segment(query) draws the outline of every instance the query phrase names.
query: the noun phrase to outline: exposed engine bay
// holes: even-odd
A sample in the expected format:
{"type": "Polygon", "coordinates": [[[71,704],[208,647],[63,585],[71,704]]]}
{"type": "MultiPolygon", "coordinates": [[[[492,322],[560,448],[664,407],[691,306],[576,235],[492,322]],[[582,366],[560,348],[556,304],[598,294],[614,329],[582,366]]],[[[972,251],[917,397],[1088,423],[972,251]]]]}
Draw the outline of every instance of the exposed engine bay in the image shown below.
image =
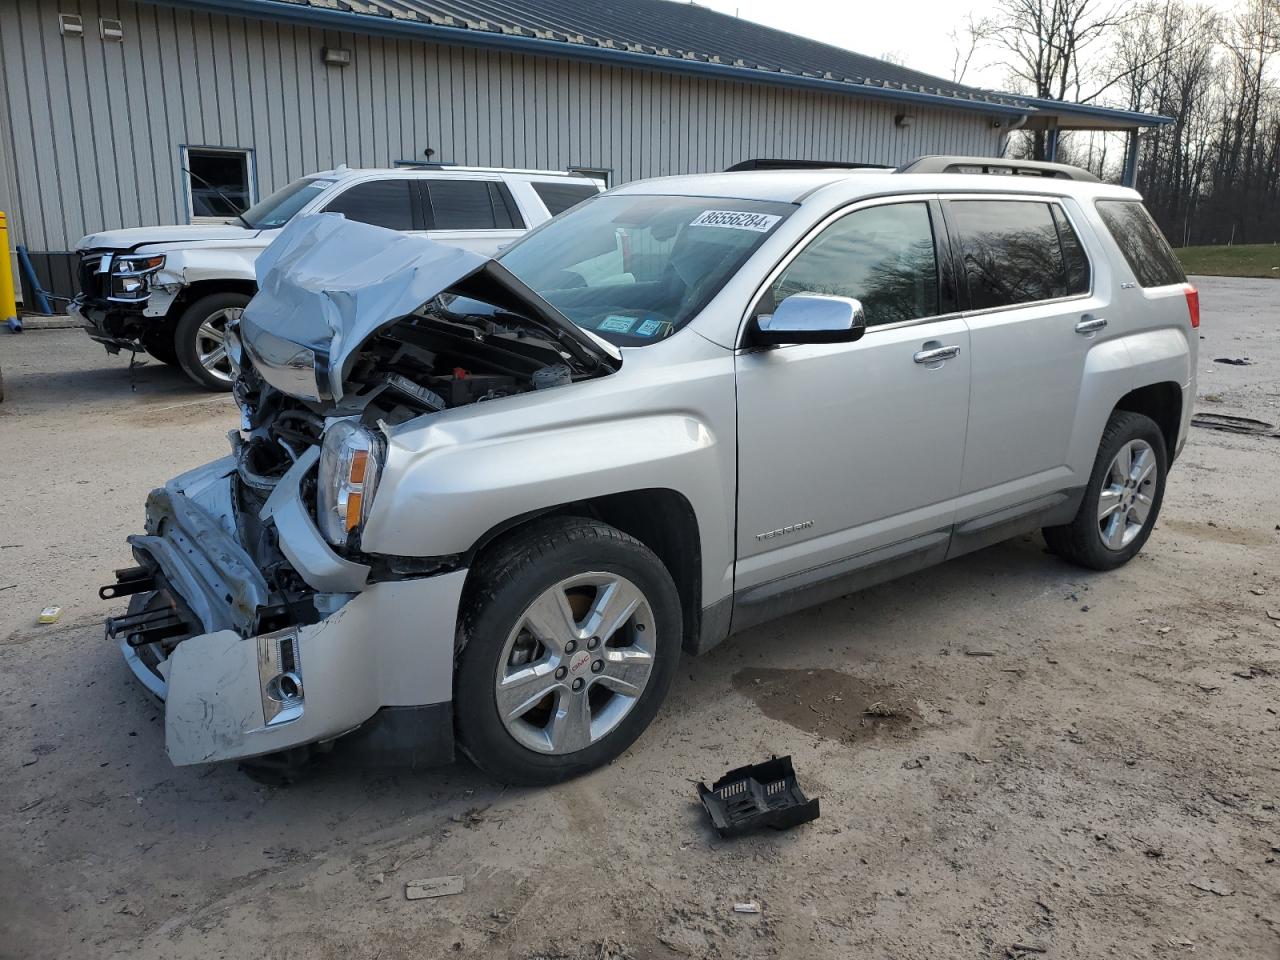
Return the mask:
{"type": "Polygon", "coordinates": [[[556,387],[595,375],[525,318],[484,302],[449,292],[440,294],[411,314],[380,329],[357,351],[344,378],[341,402],[312,401],[290,396],[266,384],[245,356],[233,392],[242,412],[241,442],[238,451],[241,478],[251,487],[266,493],[306,448],[320,443],[327,417],[357,417],[364,426],[394,426],[424,415],[531,391],[556,387]]]}

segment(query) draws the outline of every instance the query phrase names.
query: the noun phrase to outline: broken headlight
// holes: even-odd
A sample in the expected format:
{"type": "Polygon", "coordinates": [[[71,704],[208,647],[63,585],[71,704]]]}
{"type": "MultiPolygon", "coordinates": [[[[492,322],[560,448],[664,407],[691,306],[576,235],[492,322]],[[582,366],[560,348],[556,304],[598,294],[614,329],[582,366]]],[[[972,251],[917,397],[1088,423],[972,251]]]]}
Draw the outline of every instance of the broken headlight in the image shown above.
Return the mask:
{"type": "Polygon", "coordinates": [[[319,461],[317,505],[318,521],[322,534],[334,546],[346,546],[349,535],[363,524],[370,510],[379,475],[382,446],[377,436],[349,419],[332,422],[325,431],[319,461]]]}
{"type": "Polygon", "coordinates": [[[117,257],[112,265],[111,282],[111,300],[136,301],[148,299],[150,291],[150,278],[165,264],[165,257],[161,255],[128,255],[117,257]]]}

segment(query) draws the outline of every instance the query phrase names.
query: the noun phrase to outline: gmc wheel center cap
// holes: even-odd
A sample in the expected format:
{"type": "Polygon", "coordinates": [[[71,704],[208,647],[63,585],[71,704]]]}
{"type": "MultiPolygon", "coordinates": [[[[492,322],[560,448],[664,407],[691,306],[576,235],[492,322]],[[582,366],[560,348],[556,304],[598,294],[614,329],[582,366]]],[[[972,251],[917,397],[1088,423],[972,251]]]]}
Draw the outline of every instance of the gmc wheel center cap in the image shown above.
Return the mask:
{"type": "Polygon", "coordinates": [[[571,656],[569,663],[569,672],[571,676],[577,677],[590,672],[590,665],[592,660],[592,656],[590,652],[583,650],[571,656]]]}

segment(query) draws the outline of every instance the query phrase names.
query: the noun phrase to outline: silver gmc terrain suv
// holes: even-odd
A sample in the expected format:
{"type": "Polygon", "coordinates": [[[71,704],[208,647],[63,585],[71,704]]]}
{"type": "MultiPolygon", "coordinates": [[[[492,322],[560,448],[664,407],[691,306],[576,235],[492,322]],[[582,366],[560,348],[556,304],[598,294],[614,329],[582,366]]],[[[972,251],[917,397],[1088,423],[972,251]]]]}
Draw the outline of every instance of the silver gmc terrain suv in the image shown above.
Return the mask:
{"type": "Polygon", "coordinates": [[[483,769],[503,781],[543,784],[573,776],[617,757],[655,717],[683,652],[702,653],[741,629],[1038,528],[1062,558],[1099,571],[1121,566],[1142,548],[1157,518],[1169,468],[1185,441],[1195,390],[1198,299],[1137,194],[1068,167],[929,156],[894,171],[818,169],[686,176],[632,183],[595,197],[533,231],[494,258],[327,214],[295,218],[257,262],[259,290],[228,337],[242,422],[229,456],[172,479],[148,498],[145,533],[129,538],[136,562],[101,592],[132,604],[107,626],[140,680],[165,701],[166,751],[175,765],[242,759],[259,773],[283,773],[344,737],[362,752],[419,764],[450,759],[457,744],[483,769]]]}

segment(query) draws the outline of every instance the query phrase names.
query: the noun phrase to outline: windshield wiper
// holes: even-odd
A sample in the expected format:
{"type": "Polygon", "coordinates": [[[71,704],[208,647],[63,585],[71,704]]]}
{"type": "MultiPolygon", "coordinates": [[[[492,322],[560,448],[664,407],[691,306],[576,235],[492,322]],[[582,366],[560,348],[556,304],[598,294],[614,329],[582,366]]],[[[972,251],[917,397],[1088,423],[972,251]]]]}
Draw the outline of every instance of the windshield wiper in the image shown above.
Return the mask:
{"type": "MultiPolygon", "coordinates": [[[[230,209],[236,211],[236,205],[217,187],[206,179],[196,174],[184,167],[182,170],[194,179],[198,180],[207,187],[215,192],[221,200],[225,202],[230,209]]],[[[246,228],[251,230],[256,229],[244,218],[240,212],[234,212],[233,214],[246,228]]]]}

